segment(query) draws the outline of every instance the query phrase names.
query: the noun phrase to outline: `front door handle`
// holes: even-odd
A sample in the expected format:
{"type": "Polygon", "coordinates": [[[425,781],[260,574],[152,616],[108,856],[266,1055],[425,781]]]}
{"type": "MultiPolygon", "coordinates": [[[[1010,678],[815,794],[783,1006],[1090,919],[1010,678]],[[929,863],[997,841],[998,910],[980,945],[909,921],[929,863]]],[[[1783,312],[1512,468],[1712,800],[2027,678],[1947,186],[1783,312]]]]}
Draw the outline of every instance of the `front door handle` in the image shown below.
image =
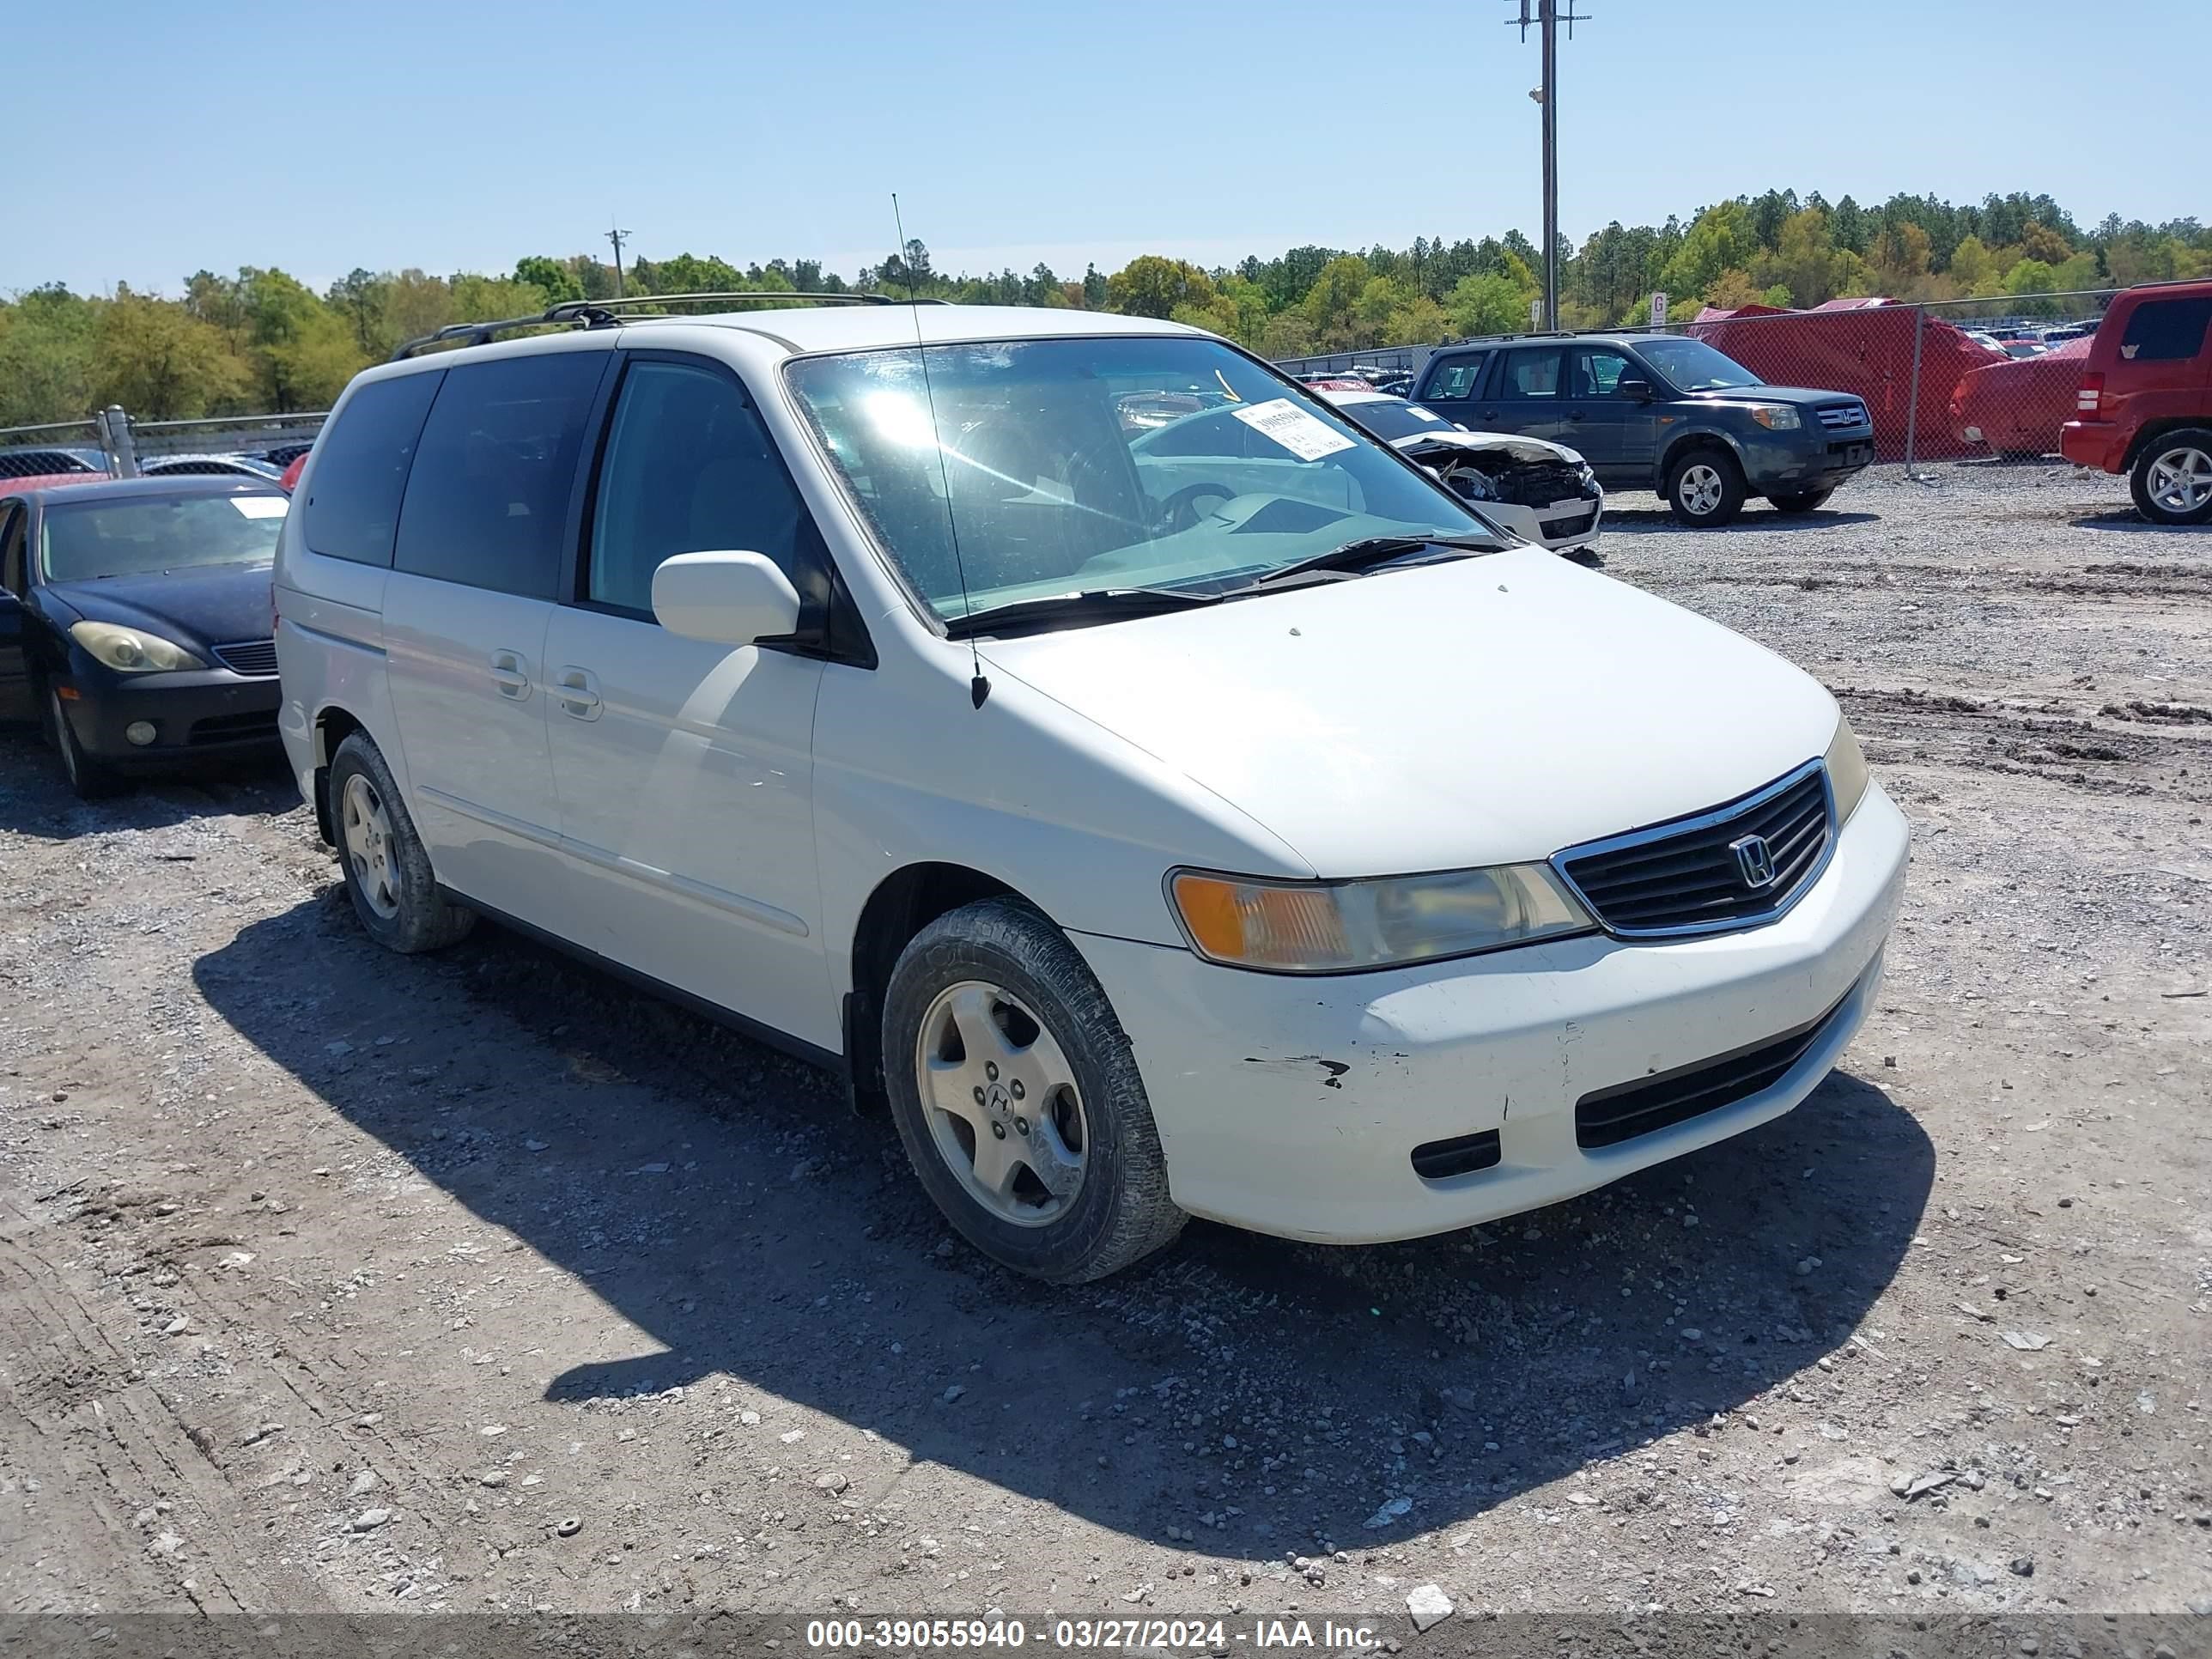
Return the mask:
{"type": "Polygon", "coordinates": [[[565,712],[576,718],[586,720],[596,720],[601,713],[602,703],[594,677],[583,668],[568,665],[557,671],[555,677],[555,696],[565,712]]]}
{"type": "Polygon", "coordinates": [[[520,653],[501,649],[494,651],[489,660],[490,678],[502,696],[516,702],[526,701],[530,695],[531,683],[520,653]]]}

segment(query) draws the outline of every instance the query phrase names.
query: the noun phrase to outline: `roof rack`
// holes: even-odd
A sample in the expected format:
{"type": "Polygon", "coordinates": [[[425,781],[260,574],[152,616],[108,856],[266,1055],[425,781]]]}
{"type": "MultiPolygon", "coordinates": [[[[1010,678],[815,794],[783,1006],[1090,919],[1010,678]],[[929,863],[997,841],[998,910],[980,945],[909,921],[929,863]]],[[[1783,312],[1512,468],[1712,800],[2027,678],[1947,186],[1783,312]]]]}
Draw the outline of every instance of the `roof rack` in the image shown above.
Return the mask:
{"type": "Polygon", "coordinates": [[[609,300],[562,301],[539,313],[511,319],[455,324],[400,343],[388,361],[404,361],[441,343],[458,342],[471,346],[488,343],[502,333],[538,326],[603,327],[635,319],[627,313],[671,305],[769,301],[783,303],[819,303],[865,305],[946,304],[945,300],[932,298],[902,299],[886,294],[866,292],[831,293],[785,290],[743,290],[642,295],[609,300]]]}

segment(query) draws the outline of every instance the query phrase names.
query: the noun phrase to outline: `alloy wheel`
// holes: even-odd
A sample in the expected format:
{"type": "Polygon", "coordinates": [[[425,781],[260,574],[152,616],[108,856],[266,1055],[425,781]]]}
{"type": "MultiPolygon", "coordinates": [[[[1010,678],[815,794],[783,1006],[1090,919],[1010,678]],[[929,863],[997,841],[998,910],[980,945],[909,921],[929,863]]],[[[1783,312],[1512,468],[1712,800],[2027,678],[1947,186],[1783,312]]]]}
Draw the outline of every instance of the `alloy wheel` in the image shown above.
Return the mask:
{"type": "Polygon", "coordinates": [[[1019,1225],[1041,1227],[1059,1219],[1074,1202],[1085,1176],[1089,1137],[1079,1090],[1062,1048],[1030,1009],[1004,988],[980,981],[962,981],[945,988],[933,999],[921,1021],[915,1060],[921,1098],[934,1143],[945,1164],[971,1196],[995,1218],[1019,1225]]]}
{"type": "Polygon", "coordinates": [[[1706,517],[1718,509],[1724,496],[1724,483],[1719,471],[1709,464],[1694,463],[1684,470],[1677,487],[1679,499],[1686,510],[1696,517],[1706,517]]]}
{"type": "Polygon", "coordinates": [[[2179,514],[2197,512],[2212,501],[2212,455],[2199,448],[2184,446],[2159,455],[2149,468],[2148,493],[2166,510],[2179,514]]]}
{"type": "Polygon", "coordinates": [[[362,895],[377,915],[389,921],[399,913],[402,880],[395,856],[392,827],[386,808],[369,779],[359,772],[347,777],[342,794],[342,831],[346,856],[362,895]]]}

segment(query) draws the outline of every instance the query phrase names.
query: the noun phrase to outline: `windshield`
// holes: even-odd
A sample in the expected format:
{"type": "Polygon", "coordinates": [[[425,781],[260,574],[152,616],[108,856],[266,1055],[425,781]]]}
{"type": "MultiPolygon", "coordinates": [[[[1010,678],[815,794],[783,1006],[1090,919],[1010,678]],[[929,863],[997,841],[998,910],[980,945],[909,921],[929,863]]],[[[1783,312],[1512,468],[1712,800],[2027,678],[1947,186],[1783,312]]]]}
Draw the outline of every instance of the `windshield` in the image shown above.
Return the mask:
{"type": "Polygon", "coordinates": [[[1374,435],[1389,442],[1410,436],[1453,431],[1455,424],[1419,404],[1396,399],[1349,402],[1339,406],[1342,414],[1374,435]]]}
{"type": "Polygon", "coordinates": [[[148,498],[53,504],[46,507],[40,531],[40,564],[46,580],[58,582],[155,573],[208,565],[270,563],[289,498],[274,493],[148,498]]]}
{"type": "Polygon", "coordinates": [[[1209,595],[1243,586],[1263,574],[1374,536],[1497,537],[1446,492],[1319,404],[1219,343],[1197,338],[1090,337],[927,347],[907,348],[800,359],[786,371],[805,416],[881,543],[914,589],[945,623],[1007,605],[1074,592],[1143,586],[1209,595]]]}
{"type": "Polygon", "coordinates": [[[1686,392],[1764,385],[1760,378],[1705,343],[1690,337],[1644,342],[1638,349],[1650,366],[1676,388],[1686,392]]]}

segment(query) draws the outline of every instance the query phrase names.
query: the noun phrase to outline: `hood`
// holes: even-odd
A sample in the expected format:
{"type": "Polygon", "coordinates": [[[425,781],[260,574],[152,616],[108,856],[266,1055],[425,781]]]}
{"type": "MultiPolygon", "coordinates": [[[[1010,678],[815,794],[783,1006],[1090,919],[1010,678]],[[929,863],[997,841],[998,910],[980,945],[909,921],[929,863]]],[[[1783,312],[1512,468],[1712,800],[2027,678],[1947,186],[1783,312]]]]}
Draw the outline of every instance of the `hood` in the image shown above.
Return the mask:
{"type": "Polygon", "coordinates": [[[1704,390],[1686,394],[1690,399],[1705,402],[1759,402],[1789,404],[1803,407],[1842,401],[1865,401],[1854,392],[1793,386],[1761,385],[1755,386],[1704,390]]]}
{"type": "Polygon", "coordinates": [[[1273,832],[1322,877],[1392,874],[1544,858],[1565,847],[1708,808],[1745,793],[1825,752],[1838,717],[1833,699],[1803,672],[1718,624],[1538,549],[1380,573],[1152,617],[981,643],[990,663],[1177,769],[1273,832]]]}
{"type": "Polygon", "coordinates": [[[272,632],[272,573],[270,566],[220,565],[186,568],[173,572],[46,584],[42,592],[71,609],[78,618],[143,629],[184,646],[197,647],[270,638],[272,632]]]}
{"type": "Polygon", "coordinates": [[[1523,435],[1489,432],[1441,429],[1431,432],[1415,433],[1393,441],[1394,447],[1409,454],[1446,447],[1523,462],[1565,461],[1579,465],[1583,458],[1577,451],[1548,441],[1523,435]]]}

